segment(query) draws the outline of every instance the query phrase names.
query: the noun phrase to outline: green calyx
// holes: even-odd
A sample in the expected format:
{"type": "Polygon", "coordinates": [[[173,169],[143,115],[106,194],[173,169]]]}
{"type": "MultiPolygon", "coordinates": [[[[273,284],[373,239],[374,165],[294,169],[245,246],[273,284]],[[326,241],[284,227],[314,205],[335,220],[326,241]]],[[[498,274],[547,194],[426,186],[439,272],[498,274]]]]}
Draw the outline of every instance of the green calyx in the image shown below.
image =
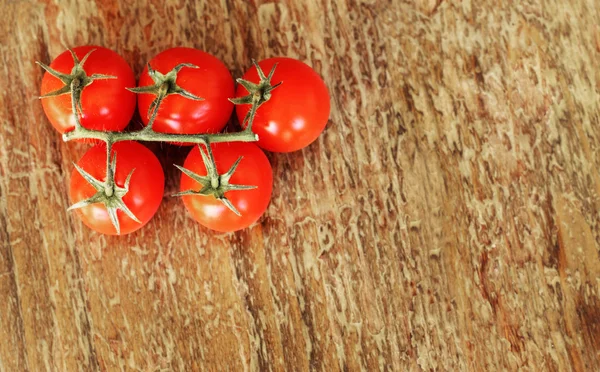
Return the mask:
{"type": "Polygon", "coordinates": [[[174,165],[185,174],[197,182],[202,186],[199,190],[188,190],[172,195],[175,196],[192,195],[213,196],[220,201],[233,212],[240,217],[240,213],[225,195],[226,192],[236,190],[246,190],[255,189],[255,186],[230,184],[230,180],[241,160],[244,158],[240,156],[227,172],[221,175],[218,174],[210,145],[206,145],[208,155],[202,150],[201,146],[198,146],[200,152],[207,172],[207,176],[201,176],[187,169],[177,165],[174,165]]]}
{"type": "Polygon", "coordinates": [[[147,114],[149,118],[155,115],[162,100],[173,93],[192,100],[203,100],[203,98],[199,97],[180,87],[176,82],[178,72],[185,67],[198,69],[198,66],[188,63],[181,63],[176,66],[166,74],[162,74],[162,73],[153,69],[149,63],[147,66],[148,70],[148,74],[154,82],[154,85],[132,88],[126,88],[132,92],[140,94],[153,94],[157,97],[152,101],[147,114]]]}
{"type": "Polygon", "coordinates": [[[116,171],[117,155],[115,151],[107,169],[107,177],[105,181],[98,180],[74,163],[76,169],[86,181],[96,189],[96,193],[89,198],[76,203],[68,208],[68,210],[78,209],[92,204],[101,203],[105,205],[112,223],[119,235],[120,233],[120,225],[117,214],[117,210],[122,210],[126,215],[136,222],[142,223],[123,202],[123,198],[129,190],[129,184],[133,173],[135,169],[131,170],[126,179],[124,187],[117,186],[114,180],[114,175],[116,171]]]}
{"type": "Polygon", "coordinates": [[[247,125],[246,130],[251,130],[252,123],[257,109],[264,103],[271,98],[271,92],[276,88],[282,84],[282,81],[272,86],[271,80],[278,64],[274,64],[268,75],[265,75],[261,68],[255,60],[251,60],[256,68],[260,80],[257,84],[240,78],[236,79],[239,84],[245,87],[249,94],[240,98],[229,99],[231,102],[237,105],[244,104],[251,104],[252,106],[251,110],[247,113],[243,121],[242,126],[247,125]]]}
{"type": "Polygon", "coordinates": [[[62,81],[65,85],[59,89],[48,93],[39,97],[41,99],[58,96],[65,94],[71,94],[73,99],[73,107],[79,109],[79,113],[83,113],[81,101],[81,94],[84,88],[91,84],[96,80],[107,79],[116,79],[115,76],[100,74],[87,75],[84,68],[84,64],[95,49],[90,50],[80,61],[73,50],[69,49],[74,62],[74,66],[69,74],[62,73],[38,61],[35,62],[50,74],[62,81]]]}

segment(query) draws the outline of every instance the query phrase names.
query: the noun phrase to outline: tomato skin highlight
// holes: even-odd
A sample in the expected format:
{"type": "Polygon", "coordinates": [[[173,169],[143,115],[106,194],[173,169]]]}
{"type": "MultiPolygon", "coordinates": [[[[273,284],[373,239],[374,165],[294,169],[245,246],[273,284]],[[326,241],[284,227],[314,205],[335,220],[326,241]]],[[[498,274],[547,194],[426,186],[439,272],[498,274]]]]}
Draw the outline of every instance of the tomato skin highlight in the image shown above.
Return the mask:
{"type": "MultiPolygon", "coordinates": [[[[302,62],[292,58],[276,57],[260,61],[259,65],[266,75],[277,62],[277,66],[271,81],[271,85],[284,82],[271,92],[271,98],[260,106],[256,113],[252,129],[259,137],[258,145],[263,149],[274,152],[290,152],[302,149],[315,141],[324,129],[328,121],[330,112],[330,98],[326,85],[319,75],[309,66],[302,62]]],[[[244,74],[243,79],[255,83],[260,81],[255,65],[244,74]]],[[[241,124],[245,116],[250,111],[251,105],[236,105],[236,114],[241,124]]],[[[246,96],[249,92],[239,83],[236,92],[236,98],[246,96]]]]}
{"type": "MultiPolygon", "coordinates": [[[[152,68],[161,73],[166,74],[179,64],[184,63],[190,63],[200,68],[183,67],[178,73],[176,83],[182,88],[204,100],[198,101],[192,100],[176,94],[171,94],[166,97],[161,104],[155,121],[153,125],[153,130],[163,133],[193,134],[200,133],[217,133],[221,131],[229,120],[234,106],[228,99],[233,97],[234,91],[234,84],[232,76],[226,66],[217,58],[205,52],[191,48],[178,47],[165,50],[157,55],[149,62],[152,68]]],[[[144,125],[149,124],[148,109],[156,96],[152,94],[138,94],[138,109],[144,125]]],[[[141,75],[138,86],[142,87],[154,84],[146,66],[141,75]]]]}
{"type": "MultiPolygon", "coordinates": [[[[123,188],[128,174],[134,169],[127,194],[123,197],[123,201],[133,213],[142,223],[135,222],[121,210],[116,211],[120,223],[121,235],[127,234],[139,229],[149,222],[158,209],[164,194],[164,174],[160,162],[152,152],[142,144],[131,141],[116,142],[112,147],[112,153],[117,152],[117,161],[115,179],[116,185],[123,188]]],[[[109,235],[117,235],[116,230],[111,221],[105,206],[101,204],[93,204],[76,210],[85,225],[98,232],[109,235]]],[[[106,145],[102,143],[93,147],[87,151],[77,164],[95,178],[104,181],[106,170],[106,145]]],[[[70,196],[73,203],[89,198],[97,192],[74,168],[71,176],[70,187],[70,196]]]]}
{"type": "MultiPolygon", "coordinates": [[[[83,67],[87,75],[102,74],[116,76],[116,79],[110,79],[96,80],[84,88],[81,97],[83,112],[80,120],[83,127],[94,130],[111,131],[122,131],[129,123],[134,113],[136,102],[135,94],[125,89],[135,87],[135,77],[130,67],[122,57],[112,50],[99,46],[81,46],[72,49],[80,60],[91,50],[96,49],[91,54],[83,67]]],[[[72,111],[71,98],[70,94],[63,95],[41,99],[44,112],[55,129],[62,134],[75,129],[75,118],[72,111]]],[[[55,58],[49,66],[60,72],[70,74],[74,64],[70,51],[65,51],[55,58]]],[[[62,81],[45,71],[41,86],[41,95],[60,89],[65,85],[62,81]]]]}
{"type": "MultiPolygon", "coordinates": [[[[271,166],[268,159],[259,147],[252,143],[239,142],[211,144],[211,146],[219,175],[227,172],[237,159],[241,156],[243,157],[229,183],[258,186],[250,190],[238,190],[226,192],[225,195],[242,215],[238,216],[212,195],[188,195],[182,196],[184,204],[194,219],[204,226],[220,232],[231,232],[245,228],[257,221],[266,210],[269,204],[272,192],[273,175],[271,166]]],[[[196,145],[188,155],[183,166],[195,173],[205,177],[207,173],[199,150],[196,145]]],[[[180,191],[200,189],[200,184],[182,173],[180,185],[180,191]]]]}

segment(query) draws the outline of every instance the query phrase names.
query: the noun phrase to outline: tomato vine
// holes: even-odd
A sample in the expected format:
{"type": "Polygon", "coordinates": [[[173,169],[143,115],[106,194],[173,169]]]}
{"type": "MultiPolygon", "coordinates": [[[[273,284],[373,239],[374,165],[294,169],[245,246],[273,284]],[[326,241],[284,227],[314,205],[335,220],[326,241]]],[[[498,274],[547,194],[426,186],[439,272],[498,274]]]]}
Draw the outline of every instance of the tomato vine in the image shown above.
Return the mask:
{"type": "Polygon", "coordinates": [[[74,65],[70,74],[60,72],[40,62],[36,62],[50,74],[63,82],[64,86],[40,97],[42,99],[67,94],[71,96],[71,108],[75,121],[75,129],[62,134],[64,142],[75,140],[98,140],[106,143],[106,169],[104,181],[97,179],[75,164],[75,169],[96,191],[94,195],[72,205],[69,210],[77,209],[98,203],[104,204],[118,235],[121,231],[117,211],[120,210],[136,222],[141,222],[122,200],[129,190],[129,182],[135,169],[129,173],[123,187],[119,187],[115,182],[116,162],[117,156],[116,151],[111,151],[114,144],[123,141],[141,141],[197,144],[207,171],[207,176],[201,176],[181,166],[175,166],[202,186],[201,190],[186,190],[174,195],[202,195],[213,196],[239,216],[240,213],[224,194],[228,191],[253,189],[254,185],[237,185],[229,182],[240,161],[241,157],[224,173],[218,174],[210,144],[226,142],[255,142],[259,138],[251,129],[258,108],[270,99],[272,91],[282,83],[272,85],[271,80],[276,69],[275,65],[266,76],[255,60],[253,63],[257,69],[260,80],[257,84],[240,78],[236,81],[248,90],[249,94],[243,97],[228,99],[236,105],[252,105],[241,125],[246,128],[240,132],[211,134],[181,134],[156,132],[152,128],[161,105],[166,97],[172,94],[176,94],[191,100],[200,100],[204,99],[181,88],[177,83],[177,73],[184,68],[199,68],[189,63],[181,63],[165,74],[156,71],[148,63],[148,72],[154,83],[153,85],[127,89],[138,94],[152,94],[156,95],[148,111],[149,120],[147,126],[140,130],[129,132],[105,131],[85,128],[82,124],[79,116],[83,114],[81,99],[83,90],[97,80],[106,79],[115,79],[115,76],[100,74],[87,74],[84,67],[86,61],[94,50],[89,51],[81,60],[70,50],[74,65]]]}

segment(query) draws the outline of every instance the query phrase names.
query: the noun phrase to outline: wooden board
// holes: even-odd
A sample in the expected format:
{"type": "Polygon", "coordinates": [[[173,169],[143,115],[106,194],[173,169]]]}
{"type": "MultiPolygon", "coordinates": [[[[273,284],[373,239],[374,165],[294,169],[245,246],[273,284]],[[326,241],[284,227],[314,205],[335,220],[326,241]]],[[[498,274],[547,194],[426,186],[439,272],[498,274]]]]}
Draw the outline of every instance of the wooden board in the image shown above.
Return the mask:
{"type": "MultiPolygon", "coordinates": [[[[600,219],[600,7],[595,0],[507,1],[281,1],[125,1],[5,0],[1,1],[0,46],[2,92],[0,104],[0,371],[153,370],[325,370],[565,370],[588,371],[600,369],[600,219]],[[66,48],[83,44],[100,44],[120,52],[139,74],[145,63],[160,50],[177,45],[198,47],[219,57],[238,78],[253,59],[282,55],[298,58],[315,67],[331,90],[332,114],[326,132],[309,148],[289,155],[270,155],[275,177],[273,200],[264,218],[252,228],[236,234],[215,234],[194,223],[179,200],[166,196],[155,218],[139,232],[125,237],[103,237],[84,227],[76,216],[66,212],[71,166],[87,148],[84,144],[63,143],[47,121],[37,99],[42,71],[33,61],[49,62],[66,48]]],[[[172,163],[181,164],[185,152],[167,145],[153,147],[166,168],[166,195],[177,190],[179,175],[172,163]]]]}

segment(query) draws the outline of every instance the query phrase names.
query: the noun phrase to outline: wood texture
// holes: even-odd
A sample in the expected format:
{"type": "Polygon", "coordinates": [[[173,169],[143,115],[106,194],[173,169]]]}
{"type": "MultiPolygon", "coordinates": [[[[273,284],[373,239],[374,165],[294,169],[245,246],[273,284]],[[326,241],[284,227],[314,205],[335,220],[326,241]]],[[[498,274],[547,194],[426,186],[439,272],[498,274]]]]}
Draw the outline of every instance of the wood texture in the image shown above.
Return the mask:
{"type": "MultiPolygon", "coordinates": [[[[499,370],[588,371],[600,369],[600,173],[600,4],[595,0],[506,1],[354,1],[234,1],[2,0],[0,31],[2,93],[0,101],[0,371],[155,370],[229,370],[233,371],[336,370],[499,370]],[[215,234],[195,224],[179,200],[166,196],[155,218],[140,232],[124,237],[104,237],[90,231],[73,215],[66,212],[71,164],[87,149],[83,144],[63,143],[45,118],[37,97],[42,71],[33,61],[49,61],[66,48],[89,43],[112,47],[129,61],[138,75],[151,56],[172,45],[194,46],[218,56],[238,78],[252,59],[283,55],[305,60],[323,76],[331,91],[332,112],[327,131],[310,148],[288,155],[270,155],[275,179],[273,200],[264,218],[252,228],[236,234],[215,234]]],[[[178,171],[170,164],[183,162],[184,152],[168,146],[155,146],[167,173],[166,195],[177,190],[178,171]]]]}

